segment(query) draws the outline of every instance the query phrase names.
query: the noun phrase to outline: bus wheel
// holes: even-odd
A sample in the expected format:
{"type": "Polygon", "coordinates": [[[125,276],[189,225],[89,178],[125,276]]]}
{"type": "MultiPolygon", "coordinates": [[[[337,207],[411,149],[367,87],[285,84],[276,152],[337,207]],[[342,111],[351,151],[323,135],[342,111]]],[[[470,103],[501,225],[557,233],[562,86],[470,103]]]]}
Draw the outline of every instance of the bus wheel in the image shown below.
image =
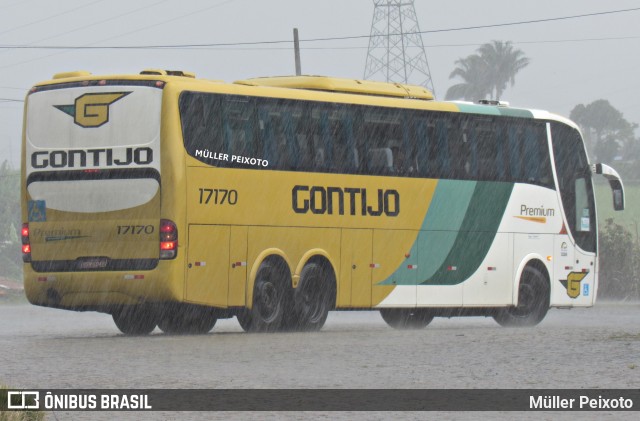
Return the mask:
{"type": "Polygon", "coordinates": [[[254,286],[253,301],[253,305],[250,310],[244,309],[237,314],[238,321],[243,329],[248,332],[271,332],[276,331],[281,327],[285,306],[285,291],[286,269],[283,264],[282,266],[272,262],[263,262],[259,267],[254,286]]]}
{"type": "Polygon", "coordinates": [[[321,265],[314,263],[308,263],[303,269],[300,276],[300,285],[294,290],[294,313],[297,319],[294,328],[307,331],[317,331],[321,329],[325,323],[329,311],[332,306],[333,292],[333,281],[321,265]]]}
{"type": "Polygon", "coordinates": [[[501,326],[510,327],[519,327],[534,326],[541,322],[545,316],[549,308],[550,298],[550,293],[549,284],[546,276],[539,270],[532,266],[527,266],[522,273],[518,295],[518,306],[502,309],[493,317],[501,326]]]}
{"type": "Polygon", "coordinates": [[[172,309],[163,312],[158,321],[158,326],[164,333],[171,334],[206,334],[215,326],[217,319],[212,311],[201,308],[187,308],[172,309]]]}
{"type": "Polygon", "coordinates": [[[380,309],[380,313],[384,321],[391,327],[398,329],[420,329],[425,327],[433,320],[434,316],[426,309],[380,309]]]}
{"type": "Polygon", "coordinates": [[[112,314],[113,319],[116,325],[121,332],[127,335],[145,335],[150,333],[156,328],[156,318],[154,312],[147,307],[142,305],[138,305],[136,306],[125,306],[118,309],[112,314]]]}

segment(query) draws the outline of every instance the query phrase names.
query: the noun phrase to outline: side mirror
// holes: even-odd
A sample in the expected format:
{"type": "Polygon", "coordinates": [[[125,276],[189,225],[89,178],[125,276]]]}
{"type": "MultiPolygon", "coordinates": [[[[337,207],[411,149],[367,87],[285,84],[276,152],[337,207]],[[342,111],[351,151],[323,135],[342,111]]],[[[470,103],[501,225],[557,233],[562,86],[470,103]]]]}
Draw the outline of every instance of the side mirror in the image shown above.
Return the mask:
{"type": "Polygon", "coordinates": [[[610,186],[612,190],[613,198],[613,207],[615,211],[620,211],[624,210],[625,206],[624,193],[624,189],[622,181],[618,173],[611,167],[605,164],[595,164],[593,168],[593,172],[597,174],[603,175],[609,182],[610,186]]]}

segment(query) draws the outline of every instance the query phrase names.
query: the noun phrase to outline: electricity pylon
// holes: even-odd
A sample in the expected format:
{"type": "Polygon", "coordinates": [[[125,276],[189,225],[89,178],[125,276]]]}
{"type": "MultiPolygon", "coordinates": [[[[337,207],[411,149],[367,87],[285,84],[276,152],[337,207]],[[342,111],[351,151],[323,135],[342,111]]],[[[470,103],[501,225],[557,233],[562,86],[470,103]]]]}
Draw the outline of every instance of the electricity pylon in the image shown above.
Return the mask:
{"type": "Polygon", "coordinates": [[[414,6],[414,0],[373,0],[374,6],[374,12],[369,41],[367,60],[363,79],[374,80],[383,80],[387,82],[420,84],[430,90],[435,95],[434,87],[414,6]]]}

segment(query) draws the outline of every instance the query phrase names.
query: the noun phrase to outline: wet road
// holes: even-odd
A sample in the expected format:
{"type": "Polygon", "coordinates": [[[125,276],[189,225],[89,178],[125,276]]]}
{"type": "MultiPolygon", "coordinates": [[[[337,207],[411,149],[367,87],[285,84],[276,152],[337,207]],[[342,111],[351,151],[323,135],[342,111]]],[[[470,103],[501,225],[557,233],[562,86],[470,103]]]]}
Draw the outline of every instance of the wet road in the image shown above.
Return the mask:
{"type": "MultiPolygon", "coordinates": [[[[157,330],[148,337],[127,337],[119,333],[109,316],[97,313],[78,313],[21,305],[0,305],[0,382],[15,387],[46,389],[66,388],[640,388],[640,304],[599,304],[590,309],[551,310],[544,321],[536,328],[514,329],[501,328],[490,318],[435,319],[424,331],[398,331],[387,327],[377,312],[333,312],[321,333],[244,334],[235,319],[220,320],[211,333],[200,336],[168,336],[157,330]]],[[[118,418],[137,419],[144,415],[149,419],[213,419],[212,414],[141,413],[118,413],[118,418]]],[[[313,418],[333,419],[337,418],[388,419],[391,413],[304,414],[313,418]]],[[[283,413],[227,414],[219,418],[299,419],[301,414],[283,413]]],[[[47,419],[110,419],[106,413],[57,413],[47,419]]],[[[449,413],[445,418],[477,419],[479,414],[449,413]]],[[[424,414],[403,413],[400,418],[433,418],[424,414]]],[[[551,418],[568,415],[555,413],[551,418]]],[[[506,412],[505,419],[514,418],[506,412]]]]}

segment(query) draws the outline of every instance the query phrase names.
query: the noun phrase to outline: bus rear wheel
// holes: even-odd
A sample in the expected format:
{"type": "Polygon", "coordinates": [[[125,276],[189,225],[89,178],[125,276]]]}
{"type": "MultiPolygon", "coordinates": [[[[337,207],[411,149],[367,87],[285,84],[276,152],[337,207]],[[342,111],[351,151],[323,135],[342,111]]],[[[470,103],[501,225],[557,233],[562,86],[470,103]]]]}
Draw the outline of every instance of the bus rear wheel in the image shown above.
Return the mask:
{"type": "Polygon", "coordinates": [[[334,283],[330,273],[321,265],[316,263],[309,263],[304,266],[300,276],[300,283],[294,292],[293,296],[294,302],[294,318],[290,322],[291,326],[294,330],[311,331],[318,331],[324,326],[333,302],[334,283]]]}
{"type": "Polygon", "coordinates": [[[550,298],[550,289],[547,277],[538,269],[532,266],[526,266],[522,274],[518,294],[518,306],[502,309],[493,316],[497,323],[505,327],[524,327],[535,326],[543,320],[549,308],[550,298]]]}
{"type": "Polygon", "coordinates": [[[255,282],[253,296],[253,304],[251,309],[244,309],[237,314],[237,318],[242,328],[247,332],[273,332],[279,330],[282,324],[286,301],[286,274],[287,270],[285,265],[274,262],[263,262],[260,266],[258,270],[255,282]]]}
{"type": "Polygon", "coordinates": [[[135,305],[133,306],[124,306],[116,310],[112,313],[112,317],[118,329],[123,333],[127,335],[145,335],[150,333],[156,328],[156,318],[154,312],[149,308],[143,305],[135,305]]]}
{"type": "Polygon", "coordinates": [[[433,320],[434,316],[426,309],[380,309],[380,313],[384,321],[391,327],[398,329],[421,329],[425,327],[433,320]]]}

